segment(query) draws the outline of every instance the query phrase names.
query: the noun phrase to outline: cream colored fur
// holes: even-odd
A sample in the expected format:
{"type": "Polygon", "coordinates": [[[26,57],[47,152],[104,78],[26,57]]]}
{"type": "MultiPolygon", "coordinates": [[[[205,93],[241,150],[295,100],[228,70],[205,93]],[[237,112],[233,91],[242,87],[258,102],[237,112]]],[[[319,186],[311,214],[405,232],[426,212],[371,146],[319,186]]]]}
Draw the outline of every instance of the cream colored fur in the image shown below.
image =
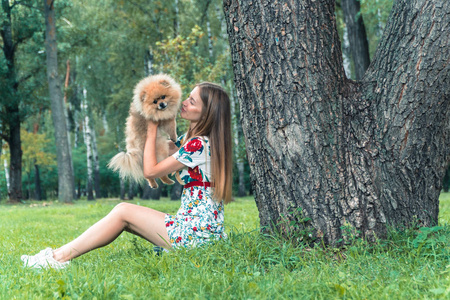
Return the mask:
{"type": "MultiPolygon", "coordinates": [[[[181,97],[181,88],[172,78],[164,74],[160,74],[147,77],[140,81],[136,86],[134,90],[133,100],[130,107],[129,116],[126,122],[126,151],[118,154],[112,158],[108,165],[113,171],[118,171],[121,177],[126,178],[130,178],[139,182],[144,178],[143,169],[143,153],[147,131],[147,121],[152,120],[159,123],[156,141],[156,156],[158,163],[167,157],[169,153],[167,135],[173,141],[177,140],[176,129],[176,121],[175,119],[179,109],[181,97]]],[[[167,175],[160,178],[163,183],[170,184],[175,183],[167,175]]],[[[154,179],[148,180],[150,187],[157,189],[158,185],[154,179]]]]}

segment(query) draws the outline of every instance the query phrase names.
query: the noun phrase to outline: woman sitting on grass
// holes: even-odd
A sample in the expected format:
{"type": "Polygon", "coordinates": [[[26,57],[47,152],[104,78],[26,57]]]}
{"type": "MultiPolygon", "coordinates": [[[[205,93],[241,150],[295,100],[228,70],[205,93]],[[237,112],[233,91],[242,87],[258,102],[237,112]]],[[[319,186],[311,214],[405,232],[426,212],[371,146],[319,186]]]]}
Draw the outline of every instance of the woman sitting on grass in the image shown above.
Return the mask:
{"type": "Polygon", "coordinates": [[[33,256],[23,255],[21,259],[27,267],[61,269],[67,266],[70,260],[97,248],[107,245],[113,241],[124,231],[135,234],[164,249],[198,246],[224,237],[224,213],[223,204],[231,201],[232,162],[231,151],[230,104],[228,95],[220,86],[210,83],[201,83],[194,88],[189,96],[182,104],[180,116],[191,122],[186,135],[180,137],[176,143],[170,143],[173,154],[157,164],[155,152],[155,145],[158,123],[149,122],[143,160],[145,178],[158,178],[181,169],[180,174],[185,183],[181,199],[181,206],[176,215],[166,214],[149,208],[127,203],[120,203],[106,216],[88,229],[76,239],[55,250],[48,248],[33,256]]]}

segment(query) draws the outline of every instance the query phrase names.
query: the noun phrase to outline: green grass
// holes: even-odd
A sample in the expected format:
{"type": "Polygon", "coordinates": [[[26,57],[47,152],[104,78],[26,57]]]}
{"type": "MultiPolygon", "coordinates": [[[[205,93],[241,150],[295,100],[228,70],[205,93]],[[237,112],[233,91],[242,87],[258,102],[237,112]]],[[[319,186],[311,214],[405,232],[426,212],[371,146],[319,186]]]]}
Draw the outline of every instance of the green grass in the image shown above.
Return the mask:
{"type": "MultiPolygon", "coordinates": [[[[104,248],[93,251],[73,261],[70,267],[61,271],[50,270],[38,271],[23,268],[19,255],[34,253],[46,247],[57,247],[71,240],[111,210],[118,201],[102,200],[94,202],[78,201],[72,206],[53,203],[45,207],[36,202],[26,205],[0,205],[0,299],[161,299],[185,298],[190,299],[404,299],[450,299],[450,194],[441,194],[440,226],[429,231],[409,230],[401,233],[393,232],[388,239],[372,244],[359,240],[343,249],[295,247],[287,241],[261,236],[258,232],[258,214],[253,198],[241,198],[226,207],[226,224],[229,238],[212,246],[186,251],[177,251],[158,257],[152,253],[152,247],[149,243],[125,232],[113,243],[104,248]]],[[[180,202],[167,200],[157,201],[138,200],[132,202],[170,213],[176,212],[180,202]]]]}

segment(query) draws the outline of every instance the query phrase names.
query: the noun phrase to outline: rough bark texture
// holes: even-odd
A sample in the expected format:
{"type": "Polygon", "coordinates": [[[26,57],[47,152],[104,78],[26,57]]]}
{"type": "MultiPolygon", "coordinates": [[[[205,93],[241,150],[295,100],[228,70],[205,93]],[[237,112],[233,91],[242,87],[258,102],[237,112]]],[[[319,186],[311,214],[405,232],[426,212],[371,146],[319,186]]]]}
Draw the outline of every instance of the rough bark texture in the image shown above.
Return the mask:
{"type": "Polygon", "coordinates": [[[347,80],[343,69],[340,43],[336,28],[333,0],[263,1],[224,0],[236,83],[254,190],[262,227],[269,229],[276,224],[286,233],[294,229],[310,228],[313,237],[323,238],[325,243],[334,244],[345,237],[348,227],[356,234],[365,237],[384,236],[389,225],[398,228],[415,222],[427,227],[436,224],[438,215],[438,198],[449,154],[449,79],[450,1],[397,1],[372,64],[361,82],[347,80]]]}
{"type": "Polygon", "coordinates": [[[359,0],[341,0],[341,4],[344,15],[344,19],[348,32],[349,42],[355,70],[355,79],[360,80],[369,66],[370,62],[369,47],[364,23],[362,15],[360,15],[360,4],[359,0]]]}
{"type": "Polygon", "coordinates": [[[47,60],[47,75],[51,102],[52,116],[55,132],[55,138],[57,153],[58,179],[58,197],[60,202],[73,202],[74,185],[72,165],[68,140],[65,115],[63,101],[61,86],[58,76],[57,47],[55,21],[55,14],[52,0],[43,0],[44,6],[46,27],[45,38],[45,44],[47,60]]]}

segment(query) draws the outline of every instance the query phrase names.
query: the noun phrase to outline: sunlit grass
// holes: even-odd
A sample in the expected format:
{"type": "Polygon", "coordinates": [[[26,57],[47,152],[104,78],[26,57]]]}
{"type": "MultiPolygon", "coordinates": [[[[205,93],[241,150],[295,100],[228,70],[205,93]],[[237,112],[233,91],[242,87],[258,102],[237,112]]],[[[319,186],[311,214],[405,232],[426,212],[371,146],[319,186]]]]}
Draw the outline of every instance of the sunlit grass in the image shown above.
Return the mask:
{"type": "MultiPolygon", "coordinates": [[[[357,241],[343,249],[296,247],[288,241],[264,237],[259,234],[257,209],[252,198],[238,199],[226,207],[226,225],[229,238],[213,246],[155,256],[149,243],[126,233],[108,246],[89,253],[73,261],[69,268],[61,271],[47,270],[40,272],[23,268],[19,255],[34,253],[46,247],[57,247],[71,240],[111,210],[119,202],[115,200],[101,200],[93,202],[79,201],[72,205],[52,203],[44,207],[41,202],[30,205],[0,205],[0,299],[50,299],[54,298],[79,299],[172,299],[176,298],[199,299],[330,299],[342,298],[361,299],[395,299],[450,298],[450,254],[449,250],[450,230],[447,224],[450,220],[450,194],[442,194],[441,198],[440,223],[445,227],[425,236],[419,231],[413,229],[403,233],[393,232],[388,239],[373,244],[357,241]]],[[[179,202],[167,200],[157,201],[136,200],[132,202],[172,214],[179,208],[179,202]]]]}

